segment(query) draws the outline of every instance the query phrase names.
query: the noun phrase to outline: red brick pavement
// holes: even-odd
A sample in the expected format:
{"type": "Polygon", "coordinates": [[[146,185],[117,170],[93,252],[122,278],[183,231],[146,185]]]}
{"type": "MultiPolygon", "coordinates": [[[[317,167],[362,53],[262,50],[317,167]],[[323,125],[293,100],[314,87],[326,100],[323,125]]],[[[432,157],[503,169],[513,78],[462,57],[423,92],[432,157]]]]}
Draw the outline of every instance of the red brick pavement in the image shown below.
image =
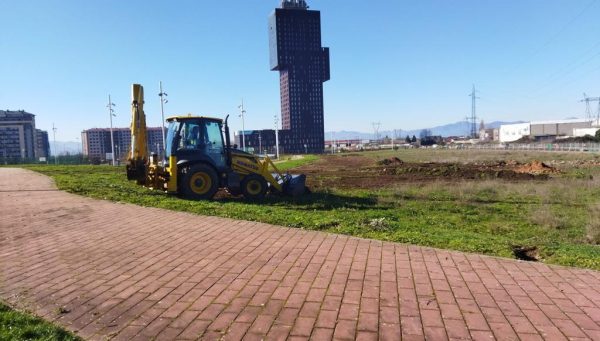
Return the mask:
{"type": "Polygon", "coordinates": [[[254,340],[302,339],[417,340],[425,339],[526,340],[600,339],[600,272],[516,261],[421,247],[375,241],[227,219],[201,216],[89,199],[57,191],[48,178],[25,170],[0,169],[0,298],[31,310],[72,330],[87,339],[149,340],[197,339],[254,340]]]}

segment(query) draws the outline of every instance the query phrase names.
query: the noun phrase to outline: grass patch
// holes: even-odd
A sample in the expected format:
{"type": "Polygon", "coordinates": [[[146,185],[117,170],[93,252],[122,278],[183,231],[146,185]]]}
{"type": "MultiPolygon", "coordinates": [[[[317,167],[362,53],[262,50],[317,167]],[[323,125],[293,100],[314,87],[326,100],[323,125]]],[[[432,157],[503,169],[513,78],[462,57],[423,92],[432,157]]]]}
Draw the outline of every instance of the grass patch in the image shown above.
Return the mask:
{"type": "MultiPolygon", "coordinates": [[[[600,170],[588,169],[589,176],[578,178],[566,176],[544,181],[511,182],[502,180],[488,180],[417,183],[409,183],[377,190],[342,190],[333,188],[316,192],[300,198],[269,197],[260,203],[250,203],[238,198],[194,202],[140,187],[126,180],[124,167],[103,166],[28,166],[27,168],[52,176],[60,189],[95,198],[200,214],[263,222],[291,227],[349,235],[374,239],[406,243],[513,258],[513,245],[537,247],[542,262],[590,268],[600,270],[600,247],[596,245],[600,235],[600,211],[597,207],[600,196],[600,170]]],[[[292,172],[298,160],[287,160],[281,165],[292,172]]],[[[432,157],[455,157],[436,153],[420,157],[430,162],[432,157]]],[[[311,162],[319,157],[313,156],[300,162],[311,162]]]]}
{"type": "Polygon", "coordinates": [[[40,340],[81,341],[82,339],[50,323],[26,313],[14,310],[0,301],[0,340],[40,340]]]}
{"type": "Polygon", "coordinates": [[[275,163],[276,167],[282,172],[284,172],[293,168],[312,163],[320,158],[316,155],[297,155],[295,156],[282,156],[280,160],[276,160],[275,163]]]}

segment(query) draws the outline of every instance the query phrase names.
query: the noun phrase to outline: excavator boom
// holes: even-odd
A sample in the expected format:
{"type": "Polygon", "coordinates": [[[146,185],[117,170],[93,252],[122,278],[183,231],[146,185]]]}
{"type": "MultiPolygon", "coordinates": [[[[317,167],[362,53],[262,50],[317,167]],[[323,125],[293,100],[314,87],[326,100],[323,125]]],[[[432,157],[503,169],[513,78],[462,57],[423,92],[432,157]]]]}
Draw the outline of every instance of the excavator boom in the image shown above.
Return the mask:
{"type": "Polygon", "coordinates": [[[137,180],[139,184],[144,182],[146,177],[146,166],[148,159],[147,134],[147,130],[145,114],[143,109],[144,103],[144,94],[143,87],[138,84],[132,84],[132,109],[131,132],[131,145],[128,158],[127,171],[128,180],[137,180]]]}

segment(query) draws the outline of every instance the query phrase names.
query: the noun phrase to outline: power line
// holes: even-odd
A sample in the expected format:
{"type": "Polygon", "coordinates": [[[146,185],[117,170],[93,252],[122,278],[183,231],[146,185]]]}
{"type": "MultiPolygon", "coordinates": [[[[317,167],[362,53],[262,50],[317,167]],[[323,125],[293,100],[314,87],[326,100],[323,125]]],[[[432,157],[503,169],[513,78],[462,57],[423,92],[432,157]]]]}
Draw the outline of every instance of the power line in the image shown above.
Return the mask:
{"type": "Polygon", "coordinates": [[[547,46],[555,40],[564,32],[583,15],[594,5],[596,4],[596,0],[593,0],[585,6],[577,15],[570,20],[556,33],[537,49],[530,57],[537,55],[539,53],[547,46]]]}
{"type": "Polygon", "coordinates": [[[520,59],[525,62],[514,68],[506,70],[504,73],[513,73],[517,71],[523,67],[531,58],[537,55],[553,42],[561,35],[582,16],[587,13],[590,8],[596,4],[597,0],[592,0],[579,12],[564,25],[554,34],[541,45],[537,48],[531,53],[525,57],[520,59]]]}
{"type": "MultiPolygon", "coordinates": [[[[600,51],[597,52],[586,59],[582,62],[576,61],[569,64],[564,68],[557,72],[553,73],[543,85],[537,88],[535,91],[537,94],[541,94],[548,90],[547,88],[550,87],[550,89],[559,81],[567,77],[575,72],[582,67],[590,63],[600,55],[600,51]]],[[[592,49],[597,45],[600,46],[600,40],[592,49]]],[[[583,55],[587,54],[590,50],[587,50],[589,51],[583,54],[583,55]]]]}

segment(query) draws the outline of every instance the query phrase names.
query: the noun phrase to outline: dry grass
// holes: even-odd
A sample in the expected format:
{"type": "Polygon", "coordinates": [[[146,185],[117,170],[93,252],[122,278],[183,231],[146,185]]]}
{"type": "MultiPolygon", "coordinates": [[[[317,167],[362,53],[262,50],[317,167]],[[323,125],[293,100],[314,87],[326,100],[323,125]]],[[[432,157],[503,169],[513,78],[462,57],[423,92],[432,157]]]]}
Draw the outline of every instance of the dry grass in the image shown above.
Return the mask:
{"type": "Polygon", "coordinates": [[[570,227],[571,221],[568,217],[555,210],[551,206],[547,204],[542,205],[538,206],[531,210],[530,221],[535,224],[549,230],[562,230],[570,227]]]}
{"type": "Polygon", "coordinates": [[[589,243],[595,245],[600,245],[600,204],[596,203],[598,204],[590,205],[589,210],[589,219],[586,228],[586,237],[589,243]]]}

